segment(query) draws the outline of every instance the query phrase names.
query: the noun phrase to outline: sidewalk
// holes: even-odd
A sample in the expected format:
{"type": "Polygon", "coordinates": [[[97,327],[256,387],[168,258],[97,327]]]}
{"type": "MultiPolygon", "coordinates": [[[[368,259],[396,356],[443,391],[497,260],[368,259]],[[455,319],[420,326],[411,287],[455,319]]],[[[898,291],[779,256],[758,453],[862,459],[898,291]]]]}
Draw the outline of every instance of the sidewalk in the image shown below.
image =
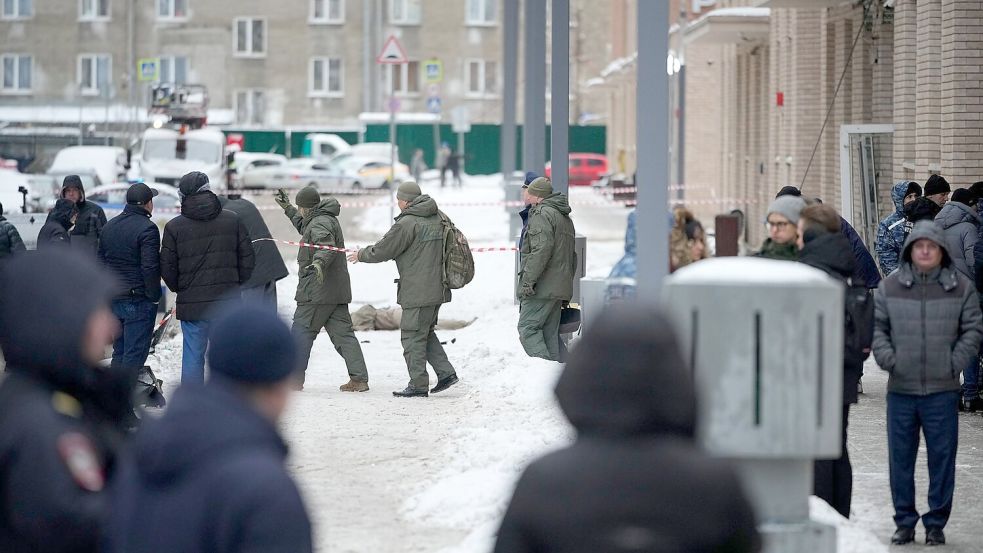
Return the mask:
{"type": "MultiPolygon", "coordinates": [[[[886,425],[886,394],[887,374],[870,361],[866,364],[863,382],[866,393],[860,397],[860,403],[851,407],[848,440],[849,450],[854,472],[853,500],[851,518],[877,535],[886,544],[895,530],[889,483],[886,425]]],[[[946,529],[947,545],[943,548],[946,553],[983,553],[983,417],[979,414],[960,414],[959,445],[956,473],[956,488],[952,515],[946,529]]],[[[922,439],[916,471],[916,490],[918,511],[924,513],[927,509],[927,472],[924,439],[922,439]]],[[[918,524],[916,544],[891,549],[899,551],[916,551],[929,550],[924,545],[924,528],[918,524]]]]}

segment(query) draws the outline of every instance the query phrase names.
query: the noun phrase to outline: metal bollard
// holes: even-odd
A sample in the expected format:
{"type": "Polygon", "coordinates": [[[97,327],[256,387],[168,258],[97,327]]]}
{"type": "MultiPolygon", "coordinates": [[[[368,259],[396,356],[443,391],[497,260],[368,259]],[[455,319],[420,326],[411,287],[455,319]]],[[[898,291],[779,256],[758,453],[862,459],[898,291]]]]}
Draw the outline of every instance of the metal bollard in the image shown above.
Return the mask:
{"type": "Polygon", "coordinates": [[[666,280],[662,294],[695,377],[700,400],[700,442],[709,452],[735,461],[756,510],[767,553],[830,553],[836,550],[836,528],[810,520],[808,501],[813,485],[813,459],[839,457],[841,449],[843,293],[842,285],[818,270],[800,264],[752,258],[729,258],[709,259],[680,269],[666,280]]]}

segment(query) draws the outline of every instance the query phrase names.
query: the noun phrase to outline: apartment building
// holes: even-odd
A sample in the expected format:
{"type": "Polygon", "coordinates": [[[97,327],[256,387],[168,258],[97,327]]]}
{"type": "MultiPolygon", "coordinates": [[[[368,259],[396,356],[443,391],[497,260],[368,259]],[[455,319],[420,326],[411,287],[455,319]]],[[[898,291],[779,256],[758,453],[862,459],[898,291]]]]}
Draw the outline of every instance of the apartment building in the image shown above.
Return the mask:
{"type": "MultiPolygon", "coordinates": [[[[502,7],[499,0],[285,0],[272,4],[266,0],[0,0],[0,60],[3,70],[0,85],[0,108],[53,106],[52,116],[11,109],[2,112],[15,122],[19,113],[30,123],[48,123],[71,112],[83,119],[127,119],[146,110],[150,82],[138,80],[137,60],[159,58],[158,81],[205,84],[209,92],[213,123],[260,127],[305,126],[354,127],[360,113],[387,111],[392,91],[402,112],[427,112],[436,96],[445,115],[457,106],[466,105],[473,121],[498,123],[501,119],[502,64],[502,7]],[[381,66],[374,60],[390,34],[398,38],[411,62],[397,66],[381,66]],[[442,70],[436,83],[424,73],[425,60],[439,60],[442,70]]],[[[602,1],[574,0],[572,8],[572,118],[588,117],[601,109],[580,98],[581,82],[597,73],[607,55],[607,10],[602,1]]]]}
{"type": "MultiPolygon", "coordinates": [[[[983,81],[979,80],[983,47],[978,30],[983,27],[983,4],[977,1],[947,0],[686,0],[680,3],[683,19],[669,37],[673,48],[685,47],[685,165],[682,199],[705,221],[736,208],[746,212],[751,244],[762,241],[764,211],[778,189],[788,184],[802,187],[804,194],[836,206],[872,244],[877,220],[894,209],[889,194],[892,183],[902,178],[924,182],[931,173],[944,174],[956,188],[982,179],[983,141],[979,127],[983,111],[983,81]]],[[[634,127],[639,124],[634,101],[633,43],[598,78],[610,101],[609,156],[624,150],[629,173],[634,170],[634,127]]],[[[611,28],[612,40],[626,36],[636,0],[615,0],[621,4],[611,28]]]]}

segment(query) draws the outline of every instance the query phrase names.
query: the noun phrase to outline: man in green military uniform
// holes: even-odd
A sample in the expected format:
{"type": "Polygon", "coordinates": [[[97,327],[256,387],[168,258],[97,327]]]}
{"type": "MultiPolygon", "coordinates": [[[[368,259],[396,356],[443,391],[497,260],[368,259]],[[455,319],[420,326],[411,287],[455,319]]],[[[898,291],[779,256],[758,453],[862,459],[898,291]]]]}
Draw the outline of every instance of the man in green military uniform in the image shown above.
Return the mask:
{"type": "Polygon", "coordinates": [[[395,223],[379,242],[347,257],[352,262],[379,263],[395,259],[400,279],[397,280],[397,302],[403,309],[400,327],[404,356],[411,381],[404,390],[392,392],[397,397],[428,397],[429,378],[426,367],[429,361],[439,380],[429,393],[438,393],[457,383],[458,378],[434,331],[440,306],[451,300],[451,292],[443,283],[444,230],[436,202],[427,195],[423,195],[417,182],[407,181],[399,186],[397,198],[401,214],[395,218],[395,223]]]}
{"type": "Polygon", "coordinates": [[[528,228],[521,248],[518,293],[520,301],[520,313],[518,329],[521,344],[528,355],[554,361],[560,361],[562,346],[559,335],[560,317],[563,303],[571,300],[576,263],[575,244],[575,228],[569,216],[571,209],[566,195],[554,192],[549,179],[541,177],[531,182],[523,191],[525,204],[532,205],[528,218],[528,228]]]}
{"type": "MultiPolygon", "coordinates": [[[[321,328],[326,330],[332,343],[347,365],[350,381],[339,388],[344,392],[363,392],[369,390],[367,370],[362,351],[354,332],[348,306],[352,298],[350,279],[343,253],[300,246],[298,253],[299,281],[295,298],[297,305],[291,330],[298,338],[299,356],[298,387],[302,389],[312,346],[321,328]]],[[[340,212],[340,203],[333,196],[323,199],[314,187],[305,187],[296,194],[297,207],[292,206],[285,190],[279,190],[275,198],[302,237],[304,243],[345,248],[343,233],[337,218],[340,212]]]]}

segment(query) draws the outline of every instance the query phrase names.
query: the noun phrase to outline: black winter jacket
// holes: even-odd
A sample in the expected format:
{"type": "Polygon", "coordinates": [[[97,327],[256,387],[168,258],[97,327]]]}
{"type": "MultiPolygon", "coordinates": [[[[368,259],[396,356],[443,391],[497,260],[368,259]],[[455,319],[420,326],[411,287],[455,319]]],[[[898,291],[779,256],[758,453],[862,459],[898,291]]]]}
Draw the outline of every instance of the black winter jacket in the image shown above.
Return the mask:
{"type": "MultiPolygon", "coordinates": [[[[84,187],[78,186],[82,199],[76,204],[79,211],[75,226],[71,232],[73,238],[72,246],[89,253],[96,255],[98,251],[98,244],[101,237],[103,227],[107,224],[107,218],[101,206],[85,199],[85,192],[84,187]]],[[[62,189],[62,198],[64,198],[67,188],[62,189]]]]}
{"type": "Polygon", "coordinates": [[[161,419],[147,422],[133,444],[131,454],[123,460],[112,498],[113,517],[108,533],[108,553],[154,553],[162,551],[189,553],[303,553],[312,551],[310,522],[297,488],[284,467],[287,448],[273,425],[245,402],[220,376],[203,386],[181,386],[161,419]]]}
{"type": "Polygon", "coordinates": [[[177,294],[176,315],[179,320],[207,320],[222,302],[236,299],[240,285],[249,280],[254,268],[255,258],[248,232],[236,214],[222,209],[215,193],[207,191],[184,198],[180,215],[165,225],[160,256],[161,274],[168,287],[177,294]]]}
{"type": "Polygon", "coordinates": [[[121,214],[110,220],[103,229],[99,247],[99,260],[117,275],[126,292],[125,297],[141,297],[157,303],[160,299],[160,233],[156,224],[151,221],[151,214],[139,206],[127,205],[121,214]]]}
{"type": "Polygon", "coordinates": [[[585,335],[557,383],[556,393],[560,406],[578,432],[576,443],[533,462],[521,477],[498,534],[495,553],[611,553],[624,551],[669,552],[753,552],[760,548],[753,512],[741,489],[736,474],[725,461],[708,457],[695,442],[696,407],[693,380],[678,350],[671,327],[665,318],[647,310],[616,308],[601,315],[591,332],[585,335]]]}
{"type": "Polygon", "coordinates": [[[71,203],[64,203],[55,207],[48,215],[45,223],[40,230],[37,241],[37,250],[43,250],[53,246],[63,245],[66,246],[71,244],[71,236],[68,232],[72,225],[71,218],[71,203]]]}
{"type": "Polygon", "coordinates": [[[9,222],[0,214],[0,260],[10,256],[18,252],[26,251],[25,246],[15,226],[9,222]]]}
{"type": "Polygon", "coordinates": [[[121,439],[119,420],[132,387],[129,380],[111,369],[101,370],[86,368],[80,350],[85,322],[100,305],[107,305],[113,292],[112,277],[97,268],[94,260],[68,250],[61,252],[26,252],[0,265],[0,342],[7,364],[7,374],[0,384],[0,551],[7,553],[88,553],[98,551],[99,531],[107,514],[106,482],[114,470],[115,451],[121,439]]]}
{"type": "MultiPolygon", "coordinates": [[[[799,261],[805,264],[821,270],[837,280],[846,283],[848,279],[855,278],[857,264],[853,255],[850,242],[843,234],[825,234],[806,242],[800,253],[799,261]]],[[[858,383],[862,373],[862,367],[863,361],[861,357],[850,355],[844,352],[843,404],[853,404],[858,402],[858,383]]],[[[864,285],[867,281],[851,280],[858,285],[864,285]]]]}
{"type": "Polygon", "coordinates": [[[220,203],[224,209],[237,214],[249,234],[255,256],[255,268],[249,279],[243,284],[244,288],[260,287],[288,276],[289,272],[275,242],[261,239],[273,238],[260,212],[252,202],[241,198],[235,199],[219,196],[220,203]]]}

